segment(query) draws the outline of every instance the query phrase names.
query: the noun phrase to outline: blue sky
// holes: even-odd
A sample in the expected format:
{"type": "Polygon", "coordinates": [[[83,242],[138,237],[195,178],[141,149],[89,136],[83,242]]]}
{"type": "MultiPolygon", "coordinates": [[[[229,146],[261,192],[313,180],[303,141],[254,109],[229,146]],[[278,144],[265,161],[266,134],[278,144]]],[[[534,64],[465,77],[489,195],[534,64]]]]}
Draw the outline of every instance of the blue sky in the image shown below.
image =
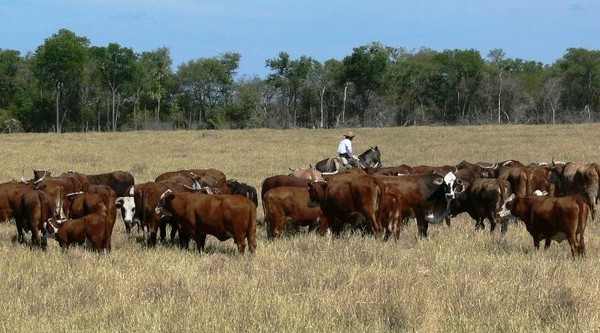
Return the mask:
{"type": "Polygon", "coordinates": [[[352,53],[353,48],[377,41],[392,47],[404,47],[410,51],[425,47],[440,51],[447,49],[478,49],[484,58],[491,49],[502,48],[508,58],[519,58],[551,64],[563,56],[567,48],[578,47],[596,50],[600,49],[600,2],[596,0],[513,0],[495,1],[447,0],[394,1],[320,0],[294,1],[272,0],[241,1],[225,0],[195,1],[189,0],[3,0],[0,4],[0,48],[19,50],[24,54],[35,49],[60,29],[65,27],[80,36],[87,37],[93,46],[105,46],[112,41],[137,52],[150,51],[162,47],[169,47],[175,70],[181,64],[194,59],[217,56],[227,52],[241,53],[239,76],[265,76],[270,72],[265,66],[265,60],[276,58],[280,51],[286,51],[294,60],[305,55],[322,62],[332,58],[340,60],[352,53]]]}

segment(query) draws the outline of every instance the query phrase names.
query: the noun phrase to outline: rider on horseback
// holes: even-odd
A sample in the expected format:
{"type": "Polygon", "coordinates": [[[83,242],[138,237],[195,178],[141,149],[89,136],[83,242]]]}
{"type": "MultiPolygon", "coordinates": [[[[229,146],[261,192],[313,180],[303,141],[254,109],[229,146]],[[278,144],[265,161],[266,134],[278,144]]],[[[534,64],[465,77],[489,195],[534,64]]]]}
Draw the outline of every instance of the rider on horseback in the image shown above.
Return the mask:
{"type": "Polygon", "coordinates": [[[344,161],[345,166],[349,163],[353,166],[358,166],[358,160],[356,156],[352,154],[352,141],[355,135],[353,132],[350,131],[344,134],[344,139],[341,140],[338,146],[338,154],[344,161]]]}

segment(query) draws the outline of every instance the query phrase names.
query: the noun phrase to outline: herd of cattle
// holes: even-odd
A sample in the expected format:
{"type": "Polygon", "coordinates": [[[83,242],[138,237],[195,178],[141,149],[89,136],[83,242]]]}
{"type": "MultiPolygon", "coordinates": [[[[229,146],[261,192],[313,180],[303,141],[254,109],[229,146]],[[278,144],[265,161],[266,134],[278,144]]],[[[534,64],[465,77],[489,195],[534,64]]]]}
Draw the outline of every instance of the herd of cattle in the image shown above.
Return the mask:
{"type": "MultiPolygon", "coordinates": [[[[509,218],[514,217],[523,221],[537,248],[543,239],[547,248],[552,240],[568,240],[573,256],[585,254],[584,234],[589,214],[594,220],[599,193],[600,165],[554,162],[550,164],[525,164],[511,160],[498,163],[471,163],[463,161],[457,165],[433,166],[358,167],[327,174],[311,169],[299,169],[288,175],[277,175],[264,179],[260,193],[268,239],[279,238],[287,227],[307,227],[324,235],[330,232],[338,234],[346,227],[355,228],[385,239],[392,236],[397,240],[407,220],[413,217],[417,223],[419,236],[426,237],[429,223],[451,222],[452,217],[465,212],[474,219],[477,228],[483,229],[487,218],[492,232],[500,221],[502,233],[506,232],[509,218]]],[[[74,243],[90,242],[96,251],[110,251],[112,234],[119,210],[128,234],[136,226],[142,230],[149,246],[155,245],[158,237],[166,239],[166,225],[171,225],[171,241],[178,233],[180,246],[187,248],[190,240],[194,240],[199,251],[203,251],[207,234],[223,241],[232,237],[240,253],[244,253],[247,245],[252,253],[256,248],[258,193],[251,185],[226,178],[224,173],[215,169],[191,169],[163,173],[151,182],[136,184],[131,173],[119,171],[91,176],[71,171],[54,178],[49,170],[35,171],[32,180],[11,181],[0,184],[0,221],[15,220],[18,242],[25,242],[24,231],[31,231],[33,246],[47,247],[47,238],[55,238],[63,249],[74,243]]]]}

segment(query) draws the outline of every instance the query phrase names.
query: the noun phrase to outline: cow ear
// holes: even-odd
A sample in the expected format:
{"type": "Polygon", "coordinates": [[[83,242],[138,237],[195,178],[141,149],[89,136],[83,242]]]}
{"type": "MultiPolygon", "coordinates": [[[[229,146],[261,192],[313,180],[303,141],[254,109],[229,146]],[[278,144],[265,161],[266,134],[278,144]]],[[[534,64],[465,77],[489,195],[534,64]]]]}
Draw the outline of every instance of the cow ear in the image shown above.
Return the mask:
{"type": "Polygon", "coordinates": [[[443,184],[444,180],[444,179],[440,177],[441,178],[437,178],[432,182],[436,185],[440,185],[443,184]]]}

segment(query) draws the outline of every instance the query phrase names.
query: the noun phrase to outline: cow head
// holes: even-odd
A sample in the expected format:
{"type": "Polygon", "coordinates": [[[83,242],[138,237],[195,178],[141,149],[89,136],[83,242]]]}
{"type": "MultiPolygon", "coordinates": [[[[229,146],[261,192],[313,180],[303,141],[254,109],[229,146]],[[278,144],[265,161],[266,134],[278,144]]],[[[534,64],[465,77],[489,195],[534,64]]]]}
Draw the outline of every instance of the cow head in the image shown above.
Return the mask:
{"type": "Polygon", "coordinates": [[[318,207],[321,202],[325,200],[325,192],[328,184],[325,180],[321,182],[312,182],[308,183],[309,198],[308,207],[318,207]]]}
{"type": "Polygon", "coordinates": [[[501,218],[512,216],[511,210],[515,197],[516,197],[514,193],[513,193],[505,200],[498,214],[501,218]]]}
{"type": "Polygon", "coordinates": [[[461,179],[457,179],[456,175],[452,172],[448,172],[444,177],[437,178],[434,180],[434,184],[439,186],[443,186],[445,194],[446,200],[450,200],[454,199],[456,194],[465,191],[465,185],[461,179]]]}
{"type": "Polygon", "coordinates": [[[158,204],[157,205],[155,209],[155,213],[162,216],[168,216],[166,217],[172,216],[172,214],[166,207],[168,204],[175,196],[174,192],[170,189],[167,189],[166,191],[162,193],[158,204]]]}
{"type": "Polygon", "coordinates": [[[115,202],[116,208],[120,210],[122,218],[126,227],[126,231],[129,233],[132,228],[134,224],[133,221],[134,221],[135,209],[136,209],[135,205],[135,201],[133,196],[128,196],[126,197],[121,197],[117,198],[115,202]]]}
{"type": "Polygon", "coordinates": [[[62,225],[63,220],[56,220],[53,218],[49,218],[48,220],[43,223],[43,228],[45,232],[46,237],[49,238],[54,238],[56,234],[62,225]]]}

